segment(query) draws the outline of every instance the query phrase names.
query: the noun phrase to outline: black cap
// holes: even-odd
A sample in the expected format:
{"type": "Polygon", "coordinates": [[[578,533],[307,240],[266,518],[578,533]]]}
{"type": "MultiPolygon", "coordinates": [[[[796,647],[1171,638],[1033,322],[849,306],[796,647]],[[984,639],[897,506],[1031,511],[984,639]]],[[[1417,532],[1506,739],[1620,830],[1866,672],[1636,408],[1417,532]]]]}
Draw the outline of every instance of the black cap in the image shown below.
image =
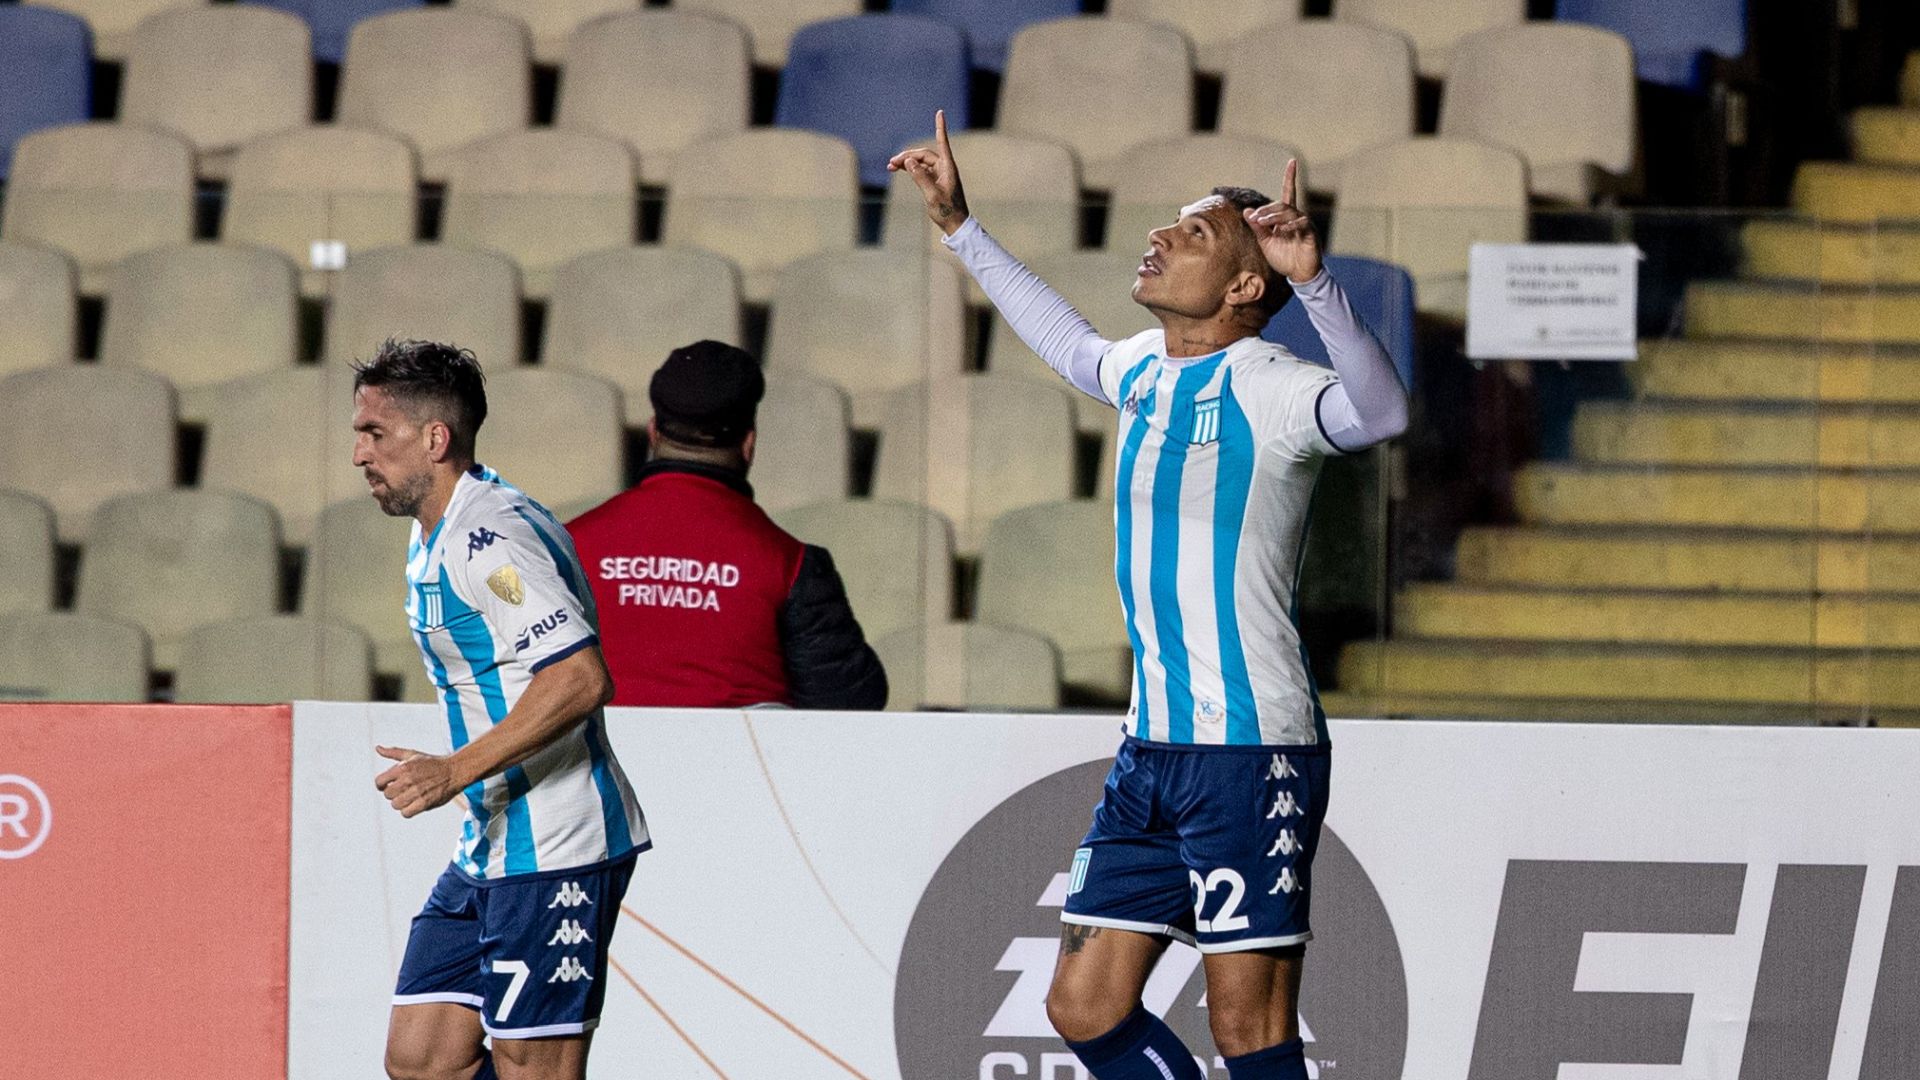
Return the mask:
{"type": "Polygon", "coordinates": [[[738,445],[754,427],[757,406],[765,394],[764,376],[753,357],[740,348],[713,340],[705,340],[673,350],[651,379],[649,393],[659,431],[673,441],[695,446],[718,447],[738,445]]]}

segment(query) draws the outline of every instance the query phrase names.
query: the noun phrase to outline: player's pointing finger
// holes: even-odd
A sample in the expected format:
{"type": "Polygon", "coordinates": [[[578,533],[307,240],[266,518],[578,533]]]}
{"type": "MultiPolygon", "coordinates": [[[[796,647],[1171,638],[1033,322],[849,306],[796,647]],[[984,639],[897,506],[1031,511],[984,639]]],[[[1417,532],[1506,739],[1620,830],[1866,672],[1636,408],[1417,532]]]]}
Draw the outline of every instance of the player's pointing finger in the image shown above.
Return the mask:
{"type": "Polygon", "coordinates": [[[1290,158],[1286,166],[1282,187],[1280,201],[1285,206],[1296,206],[1296,189],[1298,166],[1297,159],[1290,158]]]}
{"type": "Polygon", "coordinates": [[[940,156],[951,158],[951,151],[946,120],[944,110],[936,110],[936,143],[940,156]]]}

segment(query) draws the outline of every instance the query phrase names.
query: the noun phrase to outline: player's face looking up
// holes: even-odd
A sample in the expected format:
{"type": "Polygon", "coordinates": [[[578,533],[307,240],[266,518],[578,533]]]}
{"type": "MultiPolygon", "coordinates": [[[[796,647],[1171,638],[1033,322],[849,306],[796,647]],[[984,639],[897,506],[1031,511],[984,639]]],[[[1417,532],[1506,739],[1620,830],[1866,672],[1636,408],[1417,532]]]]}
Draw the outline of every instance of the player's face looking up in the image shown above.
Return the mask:
{"type": "Polygon", "coordinates": [[[365,386],[355,391],[353,425],[355,436],[353,464],[362,469],[375,500],[385,514],[398,517],[415,515],[432,487],[432,466],[437,458],[444,458],[451,434],[444,421],[420,421],[389,392],[379,387],[365,386]]]}
{"type": "Polygon", "coordinates": [[[1220,196],[1209,196],[1182,209],[1177,222],[1152,231],[1131,292],[1135,301],[1158,314],[1204,320],[1244,310],[1248,321],[1264,325],[1266,315],[1262,303],[1270,287],[1268,268],[1254,235],[1239,209],[1220,196]]]}

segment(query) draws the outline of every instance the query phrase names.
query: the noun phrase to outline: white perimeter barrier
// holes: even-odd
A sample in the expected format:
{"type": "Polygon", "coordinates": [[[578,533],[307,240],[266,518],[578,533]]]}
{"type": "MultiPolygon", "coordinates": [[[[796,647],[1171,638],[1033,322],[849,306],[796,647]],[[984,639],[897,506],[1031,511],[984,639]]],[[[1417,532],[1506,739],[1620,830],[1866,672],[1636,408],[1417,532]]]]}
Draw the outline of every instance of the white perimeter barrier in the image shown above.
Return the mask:
{"type": "MultiPolygon", "coordinates": [[[[1315,929],[1302,1010],[1312,1073],[1324,1080],[1904,1080],[1920,1077],[1920,732],[1336,721],[1333,797],[1316,871],[1315,929]]],[[[640,858],[618,935],[592,1071],[597,1080],[725,1077],[731,1080],[1072,1080],[1085,1077],[1048,1029],[1043,1010],[1067,868],[1119,736],[1113,718],[612,711],[609,730],[647,812],[657,847],[640,858]]],[[[390,994],[409,923],[452,852],[459,812],[447,808],[406,822],[372,790],[376,743],[444,749],[445,723],[431,706],[300,704],[295,711],[289,1058],[293,1080],[378,1075],[390,994]]],[[[1174,946],[1146,993],[1218,1079],[1226,1076],[1208,1041],[1198,954],[1174,946]]]]}

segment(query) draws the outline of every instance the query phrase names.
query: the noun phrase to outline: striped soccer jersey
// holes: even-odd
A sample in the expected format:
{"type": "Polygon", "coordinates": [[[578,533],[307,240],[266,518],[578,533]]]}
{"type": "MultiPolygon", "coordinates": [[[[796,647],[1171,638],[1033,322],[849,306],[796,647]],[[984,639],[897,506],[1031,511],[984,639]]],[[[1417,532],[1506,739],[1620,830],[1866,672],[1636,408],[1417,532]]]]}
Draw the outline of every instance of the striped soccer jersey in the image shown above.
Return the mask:
{"type": "Polygon", "coordinates": [[[1323,457],[1339,452],[1320,428],[1316,404],[1338,377],[1256,337],[1244,338],[1221,352],[1193,359],[1166,359],[1163,330],[1151,330],[1112,345],[1099,362],[1102,389],[1119,410],[1115,480],[1116,576],[1136,664],[1127,731],[1142,740],[1178,744],[1300,745],[1324,743],[1328,735],[1296,622],[1295,596],[1311,499],[1323,457]]]}
{"type": "MultiPolygon", "coordinates": [[[[440,521],[424,539],[416,521],[409,546],[407,615],[427,671],[444,704],[455,750],[484,734],[508,714],[539,670],[597,642],[597,619],[586,579],[567,531],[548,511],[481,465],[462,476],[440,521]]],[[[526,761],[465,790],[467,812],[454,863],[475,878],[489,879],[597,864],[649,846],[647,829],[637,801],[606,736],[603,713],[598,709],[526,761]]]]}

